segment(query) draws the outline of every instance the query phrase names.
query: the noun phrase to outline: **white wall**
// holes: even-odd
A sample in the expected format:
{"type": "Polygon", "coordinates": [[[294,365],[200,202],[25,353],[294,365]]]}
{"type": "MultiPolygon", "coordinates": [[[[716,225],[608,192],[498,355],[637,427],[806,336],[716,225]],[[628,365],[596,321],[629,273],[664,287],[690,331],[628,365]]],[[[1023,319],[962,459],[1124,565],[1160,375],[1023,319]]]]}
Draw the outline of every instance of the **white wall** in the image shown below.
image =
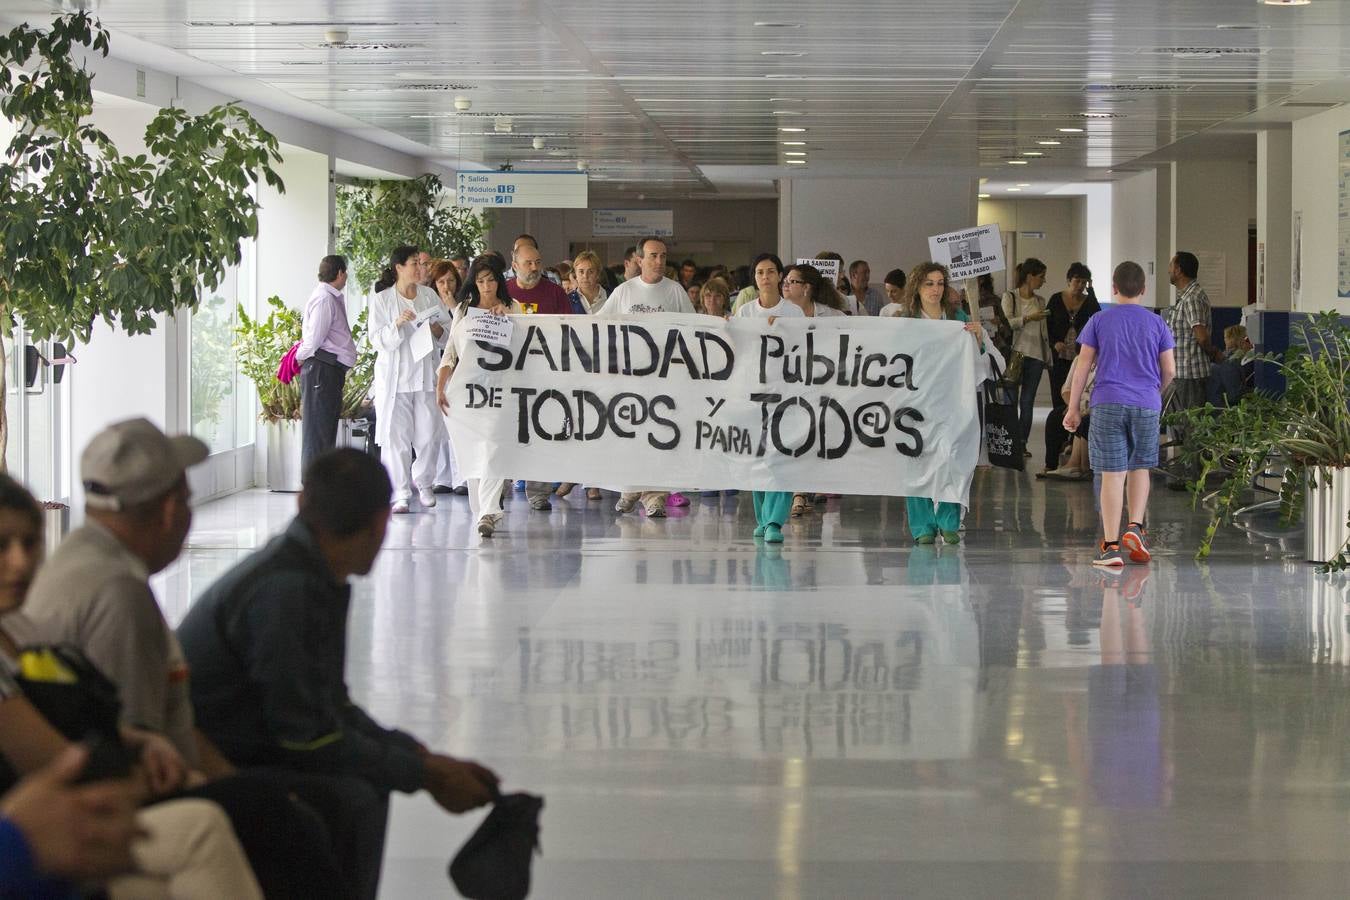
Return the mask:
{"type": "Polygon", "coordinates": [[[809,179],[788,178],[780,181],[779,230],[779,253],[784,259],[808,256],[825,249],[839,252],[846,260],[867,259],[876,284],[892,267],[908,269],[929,258],[927,237],[976,225],[976,180],[968,178],[948,177],[910,178],[896,177],[882,180],[833,178],[809,179]]]}
{"type": "MultiPolygon", "coordinates": [[[[1256,220],[1255,162],[1255,145],[1253,141],[1253,158],[1175,162],[1171,164],[1171,176],[1173,207],[1173,250],[1220,253],[1225,257],[1226,289],[1222,298],[1216,293],[1217,280],[1212,272],[1206,272],[1203,258],[1198,279],[1216,306],[1241,307],[1247,304],[1249,232],[1256,220]]],[[[1167,260],[1159,260],[1159,265],[1165,269],[1167,260]]],[[[1170,291],[1168,305],[1172,302],[1170,291]]]]}
{"type": "Polygon", "coordinates": [[[1294,309],[1305,312],[1336,310],[1343,314],[1350,314],[1350,299],[1338,299],[1339,209],[1339,132],[1350,129],[1350,107],[1328,111],[1293,123],[1292,161],[1292,211],[1302,211],[1302,288],[1294,309]]]}
{"type": "Polygon", "coordinates": [[[276,169],[284,184],[284,195],[264,184],[259,191],[259,232],[257,242],[257,294],[260,304],[269,296],[278,295],[292,308],[301,309],[315,285],[319,261],[328,251],[329,232],[328,203],[329,179],[329,159],[326,154],[315,153],[290,145],[281,145],[284,160],[276,169]]]}
{"type": "MultiPolygon", "coordinates": [[[[1127,260],[1136,262],[1143,267],[1147,277],[1146,305],[1155,306],[1168,287],[1166,279],[1166,262],[1157,260],[1159,211],[1158,204],[1158,171],[1150,170],[1112,184],[1111,225],[1111,267],[1127,260]]],[[[1110,297],[1109,271],[1104,273],[1097,291],[1099,299],[1106,300],[1110,297]]]]}
{"type": "MultiPolygon", "coordinates": [[[[1041,198],[980,200],[978,206],[978,224],[997,224],[1005,236],[1009,237],[1016,258],[1008,261],[1007,272],[994,274],[995,287],[1001,291],[1013,287],[1013,266],[1027,257],[1036,257],[1047,265],[1047,281],[1042,293],[1047,297],[1064,286],[1064,275],[1070,263],[1086,260],[1085,201],[1082,197],[1051,198],[1041,198]],[[1028,233],[1044,233],[1044,238],[1031,237],[1028,233]]],[[[1100,277],[1094,269],[1094,278],[1100,277]]]]}
{"type": "MultiPolygon", "coordinates": [[[[674,235],[668,244],[671,260],[691,258],[700,265],[726,264],[731,267],[746,265],[756,253],[776,251],[778,242],[778,201],[773,199],[741,200],[614,202],[593,201],[591,208],[669,209],[673,212],[674,235]]],[[[568,257],[572,244],[587,243],[601,256],[606,265],[621,262],[624,249],[634,244],[638,235],[618,239],[592,237],[592,213],[590,208],[561,210],[501,210],[489,235],[489,246],[508,255],[515,235],[529,232],[540,241],[541,253],[547,265],[568,257]]]]}
{"type": "Polygon", "coordinates": [[[1290,271],[1291,249],[1291,214],[1292,130],[1272,130],[1258,134],[1257,240],[1265,245],[1265,303],[1267,309],[1283,311],[1291,310],[1290,271]]]}

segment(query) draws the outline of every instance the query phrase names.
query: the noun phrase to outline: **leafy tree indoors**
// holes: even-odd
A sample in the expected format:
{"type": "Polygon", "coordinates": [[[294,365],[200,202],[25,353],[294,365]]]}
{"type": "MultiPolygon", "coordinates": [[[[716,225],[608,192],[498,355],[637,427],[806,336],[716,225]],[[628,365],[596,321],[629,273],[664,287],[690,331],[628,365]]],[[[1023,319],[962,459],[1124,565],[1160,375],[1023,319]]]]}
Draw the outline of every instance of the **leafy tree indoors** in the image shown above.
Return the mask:
{"type": "MultiPolygon", "coordinates": [[[[93,111],[92,74],[83,67],[86,53],[109,54],[109,32],[85,13],[59,17],[44,31],[21,25],[0,38],[0,111],[16,129],[0,163],[0,311],[19,318],[35,338],[88,339],[96,318],[133,334],[151,332],[158,314],[197,305],[200,290],[215,290],[229,265],[240,262],[240,240],[257,235],[258,205],[252,190],[261,178],[280,192],[285,188],[272,166],[281,160],[276,140],[238,104],[224,104],[197,116],[173,107],[162,109],[145,130],[146,155],[123,156],[108,137],[88,121],[93,111]]],[[[0,389],[5,369],[0,355],[0,389]]]]}
{"type": "Polygon", "coordinates": [[[348,258],[352,280],[363,289],[371,288],[386,264],[389,252],[399,244],[412,244],[440,258],[460,254],[470,258],[482,250],[491,219],[489,212],[478,213],[471,209],[445,205],[443,184],[437,176],[428,174],[415,179],[401,180],[358,180],[338,187],[336,209],[337,251],[348,258]]]}

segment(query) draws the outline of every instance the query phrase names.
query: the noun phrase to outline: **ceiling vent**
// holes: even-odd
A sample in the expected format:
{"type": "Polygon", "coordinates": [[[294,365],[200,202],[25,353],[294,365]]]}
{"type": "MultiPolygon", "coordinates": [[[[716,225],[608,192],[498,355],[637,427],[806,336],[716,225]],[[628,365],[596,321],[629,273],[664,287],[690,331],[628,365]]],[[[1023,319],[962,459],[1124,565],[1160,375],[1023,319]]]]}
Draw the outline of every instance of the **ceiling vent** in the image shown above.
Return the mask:
{"type": "Polygon", "coordinates": [[[400,91],[425,92],[462,92],[476,89],[478,85],[444,82],[435,83],[414,83],[390,86],[389,90],[400,91]]]}
{"type": "Polygon", "coordinates": [[[1191,85],[1177,83],[1151,82],[1147,83],[1096,83],[1084,85],[1083,90],[1090,93],[1115,93],[1170,92],[1190,90],[1191,85]]]}
{"type": "Polygon", "coordinates": [[[1179,58],[1196,59],[1237,58],[1249,58],[1262,56],[1268,52],[1265,48],[1251,47],[1223,47],[1181,46],[1179,47],[1162,47],[1147,49],[1143,53],[1158,55],[1168,55],[1179,58]]]}
{"type": "Polygon", "coordinates": [[[399,51],[428,49],[428,45],[419,43],[401,42],[331,42],[326,41],[314,43],[302,43],[301,47],[305,49],[315,49],[341,51],[369,52],[376,51],[399,51]]]}

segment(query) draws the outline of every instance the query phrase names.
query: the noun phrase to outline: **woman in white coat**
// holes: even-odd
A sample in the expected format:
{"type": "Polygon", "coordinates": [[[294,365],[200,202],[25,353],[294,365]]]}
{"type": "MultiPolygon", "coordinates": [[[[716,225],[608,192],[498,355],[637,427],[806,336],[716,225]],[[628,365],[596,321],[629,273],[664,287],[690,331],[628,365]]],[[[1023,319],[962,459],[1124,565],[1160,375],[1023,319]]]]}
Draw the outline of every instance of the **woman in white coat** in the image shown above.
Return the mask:
{"type": "Polygon", "coordinates": [[[370,308],[370,336],[377,353],[374,377],[376,416],[376,439],[393,486],[393,513],[409,513],[414,482],[423,508],[435,507],[434,483],[440,446],[444,433],[434,396],[436,357],[427,341],[425,354],[417,358],[418,345],[427,339],[417,334],[421,328],[431,328],[431,337],[438,339],[445,330],[433,322],[418,323],[418,317],[427,311],[442,309],[436,293],[422,284],[425,277],[415,246],[400,246],[391,253],[390,264],[376,286],[377,293],[370,308]]]}

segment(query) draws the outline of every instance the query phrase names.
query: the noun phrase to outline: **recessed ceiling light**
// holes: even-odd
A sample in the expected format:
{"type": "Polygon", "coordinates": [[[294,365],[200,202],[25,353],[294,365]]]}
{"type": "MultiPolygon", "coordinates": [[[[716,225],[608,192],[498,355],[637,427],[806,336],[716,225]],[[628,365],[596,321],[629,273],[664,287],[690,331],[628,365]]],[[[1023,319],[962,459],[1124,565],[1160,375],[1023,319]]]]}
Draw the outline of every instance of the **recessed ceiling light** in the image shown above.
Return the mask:
{"type": "Polygon", "coordinates": [[[1032,183],[1017,183],[1017,187],[1019,188],[1030,187],[1032,183]]]}
{"type": "Polygon", "coordinates": [[[1022,166],[1030,164],[1025,160],[1018,160],[1009,160],[1008,163],[1010,165],[1014,165],[1022,166]]]}
{"type": "Polygon", "coordinates": [[[413,114],[409,115],[409,119],[427,119],[452,118],[456,115],[453,113],[437,113],[435,114],[413,114]]]}
{"type": "Polygon", "coordinates": [[[790,110],[775,110],[770,114],[778,116],[799,116],[804,114],[800,111],[790,110]]]}
{"type": "Polygon", "coordinates": [[[1043,146],[1059,146],[1063,143],[1058,140],[1040,140],[1036,143],[1043,146]]]}
{"type": "Polygon", "coordinates": [[[1082,133],[1084,129],[1077,127],[1062,127],[1057,129],[1058,132],[1063,133],[1082,133]]]}
{"type": "Polygon", "coordinates": [[[807,53],[800,51],[783,51],[772,50],[768,51],[760,51],[760,56],[775,57],[803,57],[807,53]]]}
{"type": "Polygon", "coordinates": [[[1312,0],[1259,0],[1259,2],[1265,5],[1278,6],[1306,6],[1311,4],[1312,0]]]}
{"type": "Polygon", "coordinates": [[[800,98],[784,97],[770,97],[767,102],[796,103],[806,102],[800,98]]]}
{"type": "Polygon", "coordinates": [[[1041,157],[1045,154],[1041,151],[1022,151],[1022,155],[1028,157],[1041,157]]]}
{"type": "Polygon", "coordinates": [[[785,156],[794,157],[803,157],[807,155],[805,151],[785,151],[784,154],[785,156]]]}
{"type": "Polygon", "coordinates": [[[977,194],[977,199],[990,199],[992,194],[987,193],[981,193],[977,194]]]}
{"type": "Polygon", "coordinates": [[[1009,187],[1005,189],[1008,192],[1020,192],[1022,188],[1016,187],[1009,187]]]}
{"type": "Polygon", "coordinates": [[[801,23],[778,22],[772,21],[757,21],[752,24],[756,27],[773,28],[801,28],[801,23]]]}
{"type": "Polygon", "coordinates": [[[780,127],[778,131],[785,133],[803,133],[807,131],[807,129],[802,127],[780,127]]]}
{"type": "Polygon", "coordinates": [[[1215,25],[1217,30],[1231,30],[1235,31],[1252,30],[1269,30],[1270,26],[1266,24],[1228,23],[1215,25]]]}
{"type": "Polygon", "coordinates": [[[783,146],[806,146],[808,142],[802,141],[782,141],[783,146]]]}
{"type": "Polygon", "coordinates": [[[808,161],[801,159],[789,159],[784,161],[786,164],[795,165],[806,165],[808,161]]]}

